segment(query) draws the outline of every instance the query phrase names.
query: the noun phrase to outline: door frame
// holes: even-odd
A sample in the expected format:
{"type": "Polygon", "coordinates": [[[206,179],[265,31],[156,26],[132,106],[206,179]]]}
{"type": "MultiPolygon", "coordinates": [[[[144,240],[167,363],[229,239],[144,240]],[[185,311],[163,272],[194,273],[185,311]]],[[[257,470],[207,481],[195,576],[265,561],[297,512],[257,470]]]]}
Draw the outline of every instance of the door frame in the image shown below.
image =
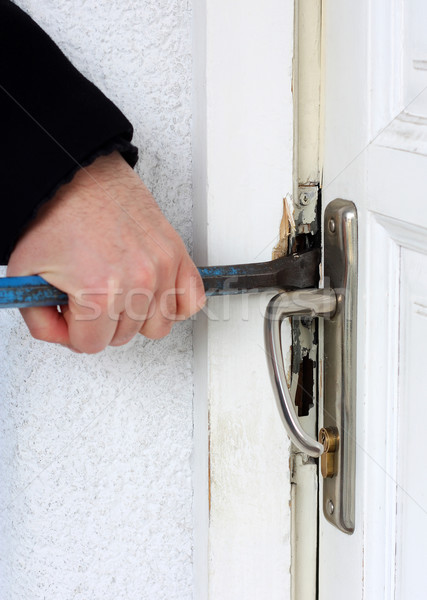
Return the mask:
{"type": "MultiPolygon", "coordinates": [[[[289,442],[279,419],[268,375],[263,345],[263,310],[268,298],[263,295],[209,299],[207,314],[197,317],[194,330],[195,384],[194,407],[194,593],[198,600],[214,599],[281,600],[290,595],[290,517],[289,442]]],[[[292,98],[293,18],[293,0],[243,1],[205,0],[194,4],[194,107],[193,126],[194,255],[197,265],[270,260],[272,249],[277,242],[284,197],[293,191],[293,102],[292,98]]]]}

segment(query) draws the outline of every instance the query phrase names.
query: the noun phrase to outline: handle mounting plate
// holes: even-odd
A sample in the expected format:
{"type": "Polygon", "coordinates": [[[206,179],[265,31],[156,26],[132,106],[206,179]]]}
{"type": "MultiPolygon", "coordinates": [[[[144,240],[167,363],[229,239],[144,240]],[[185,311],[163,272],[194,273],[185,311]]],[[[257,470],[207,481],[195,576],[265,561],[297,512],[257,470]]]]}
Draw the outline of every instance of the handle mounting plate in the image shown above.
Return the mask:
{"type": "Polygon", "coordinates": [[[337,309],[333,317],[324,321],[324,346],[323,350],[324,362],[323,428],[337,428],[340,442],[335,455],[335,476],[323,479],[323,507],[325,518],[345,533],[352,534],[355,526],[355,483],[356,449],[356,371],[357,357],[356,353],[357,299],[357,214],[355,205],[349,201],[338,199],[331,202],[326,208],[324,216],[324,286],[335,290],[337,299],[337,309]]]}

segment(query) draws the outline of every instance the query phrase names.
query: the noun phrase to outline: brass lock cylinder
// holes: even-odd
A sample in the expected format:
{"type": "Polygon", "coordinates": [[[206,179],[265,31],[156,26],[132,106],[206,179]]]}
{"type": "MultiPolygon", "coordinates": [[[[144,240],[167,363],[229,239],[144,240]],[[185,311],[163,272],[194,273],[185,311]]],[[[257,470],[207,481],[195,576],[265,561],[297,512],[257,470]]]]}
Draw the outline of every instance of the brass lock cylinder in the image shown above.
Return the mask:
{"type": "Polygon", "coordinates": [[[320,428],[318,440],[324,447],[324,451],[321,457],[321,471],[323,478],[332,478],[336,473],[336,459],[335,454],[338,449],[339,437],[337,428],[333,427],[320,428]]]}

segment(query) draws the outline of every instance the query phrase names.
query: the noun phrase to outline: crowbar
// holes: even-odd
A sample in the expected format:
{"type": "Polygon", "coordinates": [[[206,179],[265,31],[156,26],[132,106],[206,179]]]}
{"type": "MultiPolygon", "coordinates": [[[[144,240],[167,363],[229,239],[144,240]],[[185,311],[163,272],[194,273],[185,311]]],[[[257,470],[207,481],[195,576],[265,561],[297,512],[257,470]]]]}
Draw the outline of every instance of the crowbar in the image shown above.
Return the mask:
{"type": "MultiPolygon", "coordinates": [[[[202,267],[198,268],[204,284],[206,295],[213,296],[229,294],[250,293],[272,290],[291,290],[317,287],[319,280],[320,249],[316,248],[299,253],[290,254],[271,261],[256,263],[202,267]]],[[[0,278],[0,308],[18,308],[63,305],[68,304],[68,296],[62,291],[54,287],[38,275],[23,277],[10,277],[0,278]]]]}

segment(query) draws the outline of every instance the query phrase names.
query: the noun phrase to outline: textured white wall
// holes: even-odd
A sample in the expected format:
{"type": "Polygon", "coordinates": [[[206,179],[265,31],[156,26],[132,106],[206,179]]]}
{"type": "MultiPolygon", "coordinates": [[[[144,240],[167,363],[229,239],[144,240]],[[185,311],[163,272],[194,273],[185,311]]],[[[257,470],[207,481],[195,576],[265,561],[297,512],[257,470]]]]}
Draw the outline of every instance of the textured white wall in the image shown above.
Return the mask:
{"type": "MultiPolygon", "coordinates": [[[[119,349],[110,348],[98,356],[81,356],[31,340],[16,311],[0,312],[0,598],[7,600],[190,599],[192,595],[192,489],[190,464],[192,449],[192,353],[191,324],[178,324],[168,338],[157,343],[140,338],[119,349]]],[[[29,12],[61,46],[73,63],[119,105],[135,126],[135,140],[141,151],[139,172],[167,215],[189,246],[191,240],[191,5],[189,0],[20,0],[16,3],[29,12]]]]}

